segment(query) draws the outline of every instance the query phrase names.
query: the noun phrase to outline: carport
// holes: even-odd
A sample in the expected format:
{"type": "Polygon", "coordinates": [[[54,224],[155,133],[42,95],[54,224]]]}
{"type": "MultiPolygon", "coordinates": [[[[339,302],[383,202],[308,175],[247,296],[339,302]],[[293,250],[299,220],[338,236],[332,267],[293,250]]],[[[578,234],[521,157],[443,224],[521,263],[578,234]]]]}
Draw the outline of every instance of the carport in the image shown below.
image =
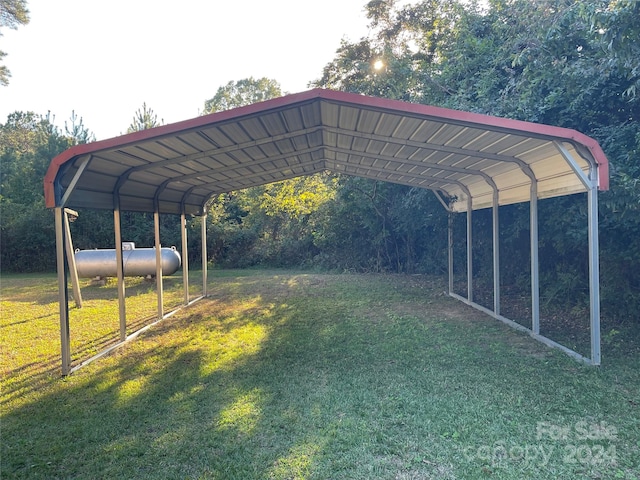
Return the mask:
{"type": "Polygon", "coordinates": [[[112,209],[114,216],[120,331],[118,346],[138,335],[139,331],[127,336],[120,213],[125,211],[154,213],[158,304],[157,321],[169,316],[163,309],[159,214],[180,215],[181,223],[185,306],[207,295],[206,222],[202,221],[202,297],[189,299],[186,230],[187,216],[207,216],[207,202],[216,194],[327,171],[432,190],[450,215],[466,212],[467,297],[453,293],[453,220],[449,220],[448,294],[586,363],[600,365],[600,325],[598,235],[598,190],[608,190],[608,160],[595,140],[574,130],[342,92],[316,89],[89,144],[75,146],[52,159],[44,181],[46,206],[55,210],[60,316],[62,372],[65,376],[84,364],[71,368],[69,316],[65,248],[65,208],[112,209]],[[541,335],[538,254],[538,199],[587,192],[588,213],[591,356],[586,357],[541,335]],[[530,209],[531,330],[501,315],[500,288],[499,206],[528,201],[530,209]],[[472,211],[492,208],[493,258],[493,309],[483,307],[474,301],[473,282],[472,211]]]}

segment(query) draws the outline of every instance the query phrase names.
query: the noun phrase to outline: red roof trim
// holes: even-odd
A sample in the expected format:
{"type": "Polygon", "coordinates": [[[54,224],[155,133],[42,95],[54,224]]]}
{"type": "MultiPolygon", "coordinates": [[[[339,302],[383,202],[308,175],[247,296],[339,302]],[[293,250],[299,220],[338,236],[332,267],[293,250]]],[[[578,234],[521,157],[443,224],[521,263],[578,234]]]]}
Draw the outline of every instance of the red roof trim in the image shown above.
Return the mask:
{"type": "Polygon", "coordinates": [[[492,116],[394,100],[367,96],[353,93],[320,89],[314,89],[308,91],[289,95],[239,108],[211,114],[171,124],[82,145],[75,146],[61,153],[53,159],[44,178],[45,202],[47,207],[55,207],[54,181],[61,167],[66,163],[80,156],[103,150],[116,148],[139,142],[194,129],[215,123],[317,99],[321,99],[360,106],[365,106],[404,113],[409,113],[480,126],[486,126],[530,134],[545,136],[582,145],[589,149],[599,167],[600,190],[608,190],[609,186],[608,161],[597,141],[575,130],[492,116]]]}

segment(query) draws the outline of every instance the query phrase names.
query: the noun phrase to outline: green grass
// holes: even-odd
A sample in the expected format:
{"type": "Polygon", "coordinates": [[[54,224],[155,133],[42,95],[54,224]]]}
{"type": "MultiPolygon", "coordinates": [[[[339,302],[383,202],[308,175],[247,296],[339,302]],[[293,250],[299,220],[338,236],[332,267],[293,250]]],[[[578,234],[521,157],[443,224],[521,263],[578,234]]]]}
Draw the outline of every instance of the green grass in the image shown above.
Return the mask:
{"type": "MultiPolygon", "coordinates": [[[[484,479],[543,478],[629,479],[640,478],[640,362],[636,355],[605,356],[602,368],[587,367],[441,294],[446,287],[441,279],[416,276],[323,275],[273,271],[216,271],[210,276],[209,297],[153,327],[135,341],[64,379],[59,377],[56,283],[54,276],[3,276],[2,281],[2,478],[325,479],[484,479]]],[[[72,332],[91,324],[94,330],[75,337],[74,352],[88,353],[117,334],[117,304],[113,287],[84,287],[86,307],[72,310],[72,332]]],[[[141,282],[128,286],[128,312],[152,317],[155,307],[154,286],[141,282]]],[[[181,302],[180,281],[170,278],[166,294],[168,304],[181,302]]]]}

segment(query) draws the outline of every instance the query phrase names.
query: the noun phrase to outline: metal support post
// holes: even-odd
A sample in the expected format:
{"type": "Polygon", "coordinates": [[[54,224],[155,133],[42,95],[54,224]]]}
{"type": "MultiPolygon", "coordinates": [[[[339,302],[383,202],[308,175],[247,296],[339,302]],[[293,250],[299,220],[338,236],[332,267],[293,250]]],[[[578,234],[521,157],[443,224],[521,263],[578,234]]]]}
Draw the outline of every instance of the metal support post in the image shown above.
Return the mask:
{"type": "Polygon", "coordinates": [[[537,186],[533,181],[531,187],[530,210],[530,246],[531,268],[531,291],[532,313],[532,332],[537,335],[540,334],[540,313],[539,290],[539,262],[538,258],[539,248],[538,221],[537,186]]]}
{"type": "Polygon", "coordinates": [[[493,275],[494,305],[493,311],[496,315],[500,315],[500,269],[499,226],[499,202],[498,191],[494,189],[492,216],[493,240],[493,275]]]}
{"type": "Polygon", "coordinates": [[[598,212],[598,166],[592,160],[590,163],[588,176],[561,142],[555,142],[556,147],[588,191],[588,232],[589,266],[590,313],[591,347],[591,364],[600,366],[601,358],[600,313],[599,270],[598,212]]]}
{"type": "Polygon", "coordinates": [[[473,262],[472,235],[472,200],[470,196],[468,196],[467,205],[467,300],[471,303],[473,300],[473,262]]]}
{"type": "Polygon", "coordinates": [[[448,240],[447,238],[448,244],[447,248],[448,256],[448,292],[450,296],[454,290],[453,261],[453,228],[454,222],[453,211],[447,202],[437,190],[432,190],[435,196],[448,213],[448,240]]]}
{"type": "Polygon", "coordinates": [[[162,256],[160,238],[160,231],[159,212],[156,208],[154,212],[154,225],[156,257],[156,274],[157,296],[157,316],[158,320],[162,319],[164,314],[163,311],[163,294],[162,261],[162,256]]]}
{"type": "Polygon", "coordinates": [[[450,211],[448,214],[448,276],[449,294],[454,293],[454,241],[453,237],[454,217],[454,213],[450,211]]]}
{"type": "Polygon", "coordinates": [[[62,375],[65,376],[70,373],[71,364],[70,343],[69,311],[68,306],[68,300],[67,279],[65,259],[65,246],[63,212],[63,207],[55,207],[55,217],[56,249],[58,288],[60,325],[62,375]]]}
{"type": "Polygon", "coordinates": [[[202,253],[202,296],[205,297],[207,296],[207,234],[207,209],[205,206],[201,219],[201,237],[202,245],[201,249],[202,253]]]}
{"type": "Polygon", "coordinates": [[[598,199],[597,180],[595,169],[593,169],[592,176],[592,186],[589,190],[588,195],[588,232],[589,254],[589,275],[590,297],[590,318],[591,340],[591,364],[600,366],[601,360],[600,315],[599,269],[599,249],[598,226],[598,199]]]}
{"type": "Polygon", "coordinates": [[[184,213],[182,213],[180,218],[181,230],[182,256],[183,281],[184,297],[184,305],[189,305],[189,280],[188,257],[187,235],[186,224],[186,217],[184,213]]]}
{"type": "Polygon", "coordinates": [[[70,227],[69,214],[73,215],[77,218],[78,214],[74,211],[66,208],[63,211],[65,234],[65,247],[73,291],[74,299],[77,308],[82,308],[82,299],[74,253],[70,227]]]}
{"type": "Polygon", "coordinates": [[[124,269],[122,243],[121,230],[121,220],[119,207],[115,207],[113,212],[114,216],[115,249],[116,259],[117,281],[118,305],[120,332],[120,341],[124,342],[127,336],[126,325],[126,297],[124,275],[124,269]]]}

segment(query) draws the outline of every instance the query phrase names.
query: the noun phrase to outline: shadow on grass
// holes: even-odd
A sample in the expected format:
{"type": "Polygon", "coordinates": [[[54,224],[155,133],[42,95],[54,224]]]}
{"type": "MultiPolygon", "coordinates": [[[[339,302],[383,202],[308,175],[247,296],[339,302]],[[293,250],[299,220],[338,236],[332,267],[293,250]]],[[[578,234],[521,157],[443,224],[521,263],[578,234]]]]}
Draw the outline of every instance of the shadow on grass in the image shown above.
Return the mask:
{"type": "MultiPolygon", "coordinates": [[[[50,382],[39,396],[4,414],[2,469],[7,478],[468,478],[604,478],[620,470],[628,479],[637,466],[638,445],[633,444],[640,428],[626,396],[635,395],[596,370],[588,369],[441,295],[439,281],[420,288],[421,280],[408,277],[371,277],[280,274],[260,277],[215,279],[211,297],[165,321],[122,350],[67,379],[50,382]],[[541,457],[494,457],[495,446],[518,447],[535,443],[539,421],[567,428],[582,420],[593,423],[604,420],[619,429],[619,450],[615,465],[564,464],[559,453],[545,466],[541,457]]],[[[638,386],[638,378],[626,373],[627,385],[638,386]]],[[[564,446],[545,438],[537,444],[564,446]]]]}
{"type": "MultiPolygon", "coordinates": [[[[14,302],[22,303],[26,305],[47,305],[58,302],[58,283],[56,275],[52,274],[27,275],[17,274],[2,274],[2,293],[4,298],[10,298],[14,302]]],[[[115,278],[108,278],[105,285],[93,284],[91,279],[81,278],[79,282],[83,300],[91,300],[102,299],[109,300],[117,298],[117,284],[115,278]]],[[[141,277],[126,277],[125,282],[128,297],[156,291],[156,286],[155,278],[149,280],[141,277]]],[[[163,277],[163,288],[167,290],[180,287],[183,281],[179,276],[172,277],[163,277]]],[[[70,308],[73,306],[73,294],[71,284],[69,283],[70,308]]]]}
{"type": "MultiPolygon", "coordinates": [[[[2,275],[2,321],[0,325],[0,334],[3,338],[2,379],[1,404],[7,405],[22,397],[28,397],[44,388],[60,376],[59,329],[56,276],[51,274],[33,275],[2,275]]],[[[79,309],[71,302],[70,311],[72,367],[102,350],[119,343],[119,332],[115,281],[110,282],[105,286],[90,286],[88,280],[82,280],[85,308],[79,309]]],[[[155,283],[139,279],[128,279],[128,304],[133,304],[136,313],[140,314],[139,299],[155,290],[155,283]]],[[[147,314],[128,321],[126,333],[131,333],[155,321],[157,316],[147,314]]],[[[164,278],[165,291],[178,290],[182,285],[181,278],[164,278]]],[[[169,301],[165,301],[165,309],[177,306],[174,295],[169,294],[169,301]]],[[[153,305],[148,312],[156,310],[153,305]]]]}

